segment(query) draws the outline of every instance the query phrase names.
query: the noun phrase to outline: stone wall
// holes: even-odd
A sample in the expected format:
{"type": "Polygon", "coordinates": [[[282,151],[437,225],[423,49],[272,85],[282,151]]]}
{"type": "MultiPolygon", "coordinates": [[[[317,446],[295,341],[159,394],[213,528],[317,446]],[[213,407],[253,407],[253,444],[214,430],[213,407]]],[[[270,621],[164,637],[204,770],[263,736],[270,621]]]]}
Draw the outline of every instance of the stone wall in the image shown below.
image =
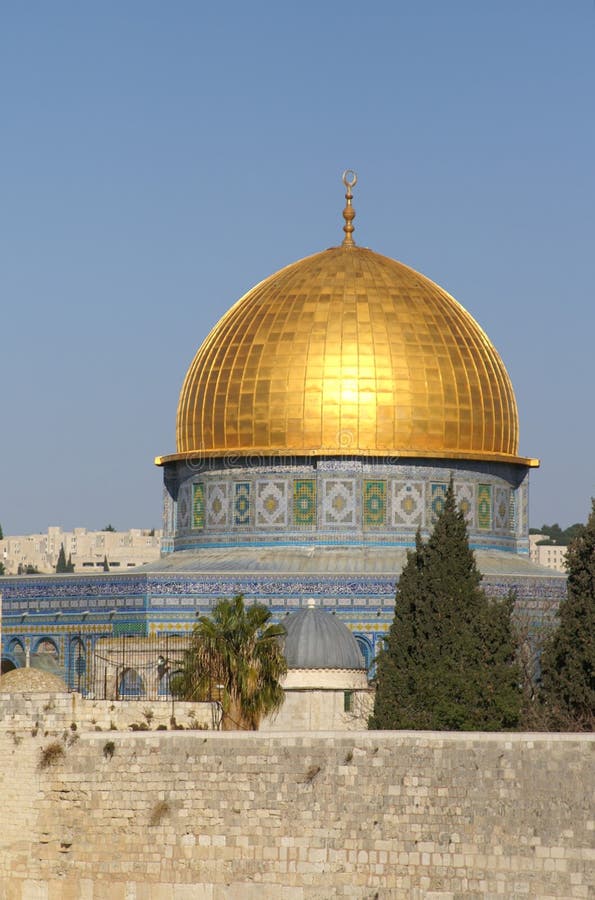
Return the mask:
{"type": "Polygon", "coordinates": [[[176,701],[109,701],[85,699],[76,693],[53,694],[26,693],[17,695],[0,695],[0,715],[2,722],[0,729],[22,735],[35,729],[49,735],[60,734],[65,728],[75,732],[86,731],[150,730],[165,729],[212,729],[218,727],[221,716],[219,703],[176,701]]]}
{"type": "Polygon", "coordinates": [[[62,732],[57,708],[35,710],[30,699],[13,698],[0,709],[0,785],[3,809],[0,837],[0,896],[12,900],[191,900],[273,900],[325,900],[335,897],[453,900],[457,898],[588,898],[595,887],[593,876],[593,736],[419,733],[394,732],[249,734],[192,731],[128,733],[62,732]],[[57,744],[52,762],[47,748],[57,744]]]}

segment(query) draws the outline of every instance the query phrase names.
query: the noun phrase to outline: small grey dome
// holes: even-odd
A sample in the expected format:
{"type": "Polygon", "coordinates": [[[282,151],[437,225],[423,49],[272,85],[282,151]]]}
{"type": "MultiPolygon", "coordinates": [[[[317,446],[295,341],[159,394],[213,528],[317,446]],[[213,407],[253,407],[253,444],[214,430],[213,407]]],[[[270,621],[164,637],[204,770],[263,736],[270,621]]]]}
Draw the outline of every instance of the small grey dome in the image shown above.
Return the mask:
{"type": "Polygon", "coordinates": [[[340,669],[361,670],[366,668],[365,661],[355,638],[349,629],[333,615],[320,609],[308,607],[285,617],[282,621],[286,634],[284,652],[289,669],[340,669]]]}

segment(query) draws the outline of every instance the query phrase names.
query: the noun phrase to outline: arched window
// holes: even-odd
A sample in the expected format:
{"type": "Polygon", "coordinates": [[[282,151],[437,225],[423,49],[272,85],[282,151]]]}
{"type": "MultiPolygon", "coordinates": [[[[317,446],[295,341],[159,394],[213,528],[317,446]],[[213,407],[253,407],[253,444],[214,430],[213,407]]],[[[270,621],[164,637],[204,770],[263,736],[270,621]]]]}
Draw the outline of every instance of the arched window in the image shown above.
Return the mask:
{"type": "Polygon", "coordinates": [[[358,644],[360,650],[364,658],[366,668],[369,672],[373,665],[374,659],[374,653],[371,641],[366,637],[362,635],[356,634],[355,638],[358,644]]]}
{"type": "Polygon", "coordinates": [[[8,642],[5,654],[2,657],[0,663],[1,675],[16,668],[24,667],[26,658],[23,644],[21,640],[14,638],[8,642]]]}
{"type": "Polygon", "coordinates": [[[49,638],[41,638],[35,646],[34,652],[31,655],[31,666],[38,669],[62,676],[64,675],[59,664],[59,653],[58,648],[55,642],[49,638]]]}
{"type": "Polygon", "coordinates": [[[125,668],[120,676],[118,683],[118,696],[123,699],[129,699],[138,698],[144,695],[145,689],[144,682],[142,678],[136,670],[132,668],[125,668]]]}
{"type": "Polygon", "coordinates": [[[182,673],[181,670],[176,670],[171,672],[167,671],[159,678],[158,692],[159,698],[163,698],[171,696],[171,685],[176,683],[176,679],[180,677],[182,673]]]}
{"type": "Polygon", "coordinates": [[[4,673],[16,668],[24,667],[26,663],[25,649],[21,640],[14,637],[8,644],[6,652],[1,661],[1,672],[4,673]]]}
{"type": "Polygon", "coordinates": [[[21,640],[14,638],[9,643],[8,648],[8,652],[14,659],[17,666],[25,666],[25,651],[24,646],[21,640]]]}
{"type": "Polygon", "coordinates": [[[36,644],[34,652],[37,654],[43,654],[51,656],[58,662],[59,654],[57,646],[54,641],[48,638],[42,638],[36,644]]]}

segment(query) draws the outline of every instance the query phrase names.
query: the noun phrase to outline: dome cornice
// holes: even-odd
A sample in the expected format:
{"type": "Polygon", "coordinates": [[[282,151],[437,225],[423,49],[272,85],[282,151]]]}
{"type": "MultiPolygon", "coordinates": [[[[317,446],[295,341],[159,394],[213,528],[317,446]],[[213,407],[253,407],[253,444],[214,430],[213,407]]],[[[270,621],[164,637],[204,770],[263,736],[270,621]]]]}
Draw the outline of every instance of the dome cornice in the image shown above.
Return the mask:
{"type": "MultiPolygon", "coordinates": [[[[383,451],[353,448],[345,449],[330,448],[328,449],[320,448],[309,450],[299,450],[299,457],[308,458],[332,457],[336,456],[380,458],[394,460],[398,459],[402,462],[418,459],[463,460],[513,464],[536,468],[540,466],[540,460],[536,458],[490,453],[482,454],[447,450],[432,452],[423,449],[402,451],[397,450],[383,451]]],[[[248,451],[220,451],[216,450],[201,452],[192,451],[156,456],[153,461],[157,467],[178,461],[228,458],[232,460],[237,457],[239,463],[241,459],[248,457],[260,457],[268,459],[278,459],[298,455],[286,449],[264,448],[252,448],[248,451]]]]}

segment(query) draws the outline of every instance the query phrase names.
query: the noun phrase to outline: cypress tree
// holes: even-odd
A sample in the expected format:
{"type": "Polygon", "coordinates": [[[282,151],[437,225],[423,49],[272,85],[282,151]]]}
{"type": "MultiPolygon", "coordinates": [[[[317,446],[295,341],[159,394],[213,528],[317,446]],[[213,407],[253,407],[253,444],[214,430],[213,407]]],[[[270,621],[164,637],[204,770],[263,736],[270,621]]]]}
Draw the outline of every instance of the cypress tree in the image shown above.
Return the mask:
{"type": "Polygon", "coordinates": [[[457,510],[452,481],[447,491],[443,510],[428,541],[424,544],[418,532],[415,551],[409,553],[397,590],[394,619],[384,649],[379,655],[377,669],[378,684],[370,728],[454,730],[496,730],[515,727],[519,719],[521,698],[511,617],[513,597],[497,602],[489,600],[480,586],[481,576],[468,542],[468,533],[463,513],[457,510]]]}
{"type": "Polygon", "coordinates": [[[545,645],[542,657],[542,683],[541,696],[549,726],[562,730],[585,730],[592,731],[595,725],[595,500],[592,500],[592,509],[587,523],[569,546],[567,554],[568,579],[566,599],[562,601],[558,613],[558,625],[545,645]]]}
{"type": "Polygon", "coordinates": [[[61,544],[55,571],[58,573],[65,573],[69,571],[68,566],[66,559],[65,553],[64,544],[61,544]]]}

